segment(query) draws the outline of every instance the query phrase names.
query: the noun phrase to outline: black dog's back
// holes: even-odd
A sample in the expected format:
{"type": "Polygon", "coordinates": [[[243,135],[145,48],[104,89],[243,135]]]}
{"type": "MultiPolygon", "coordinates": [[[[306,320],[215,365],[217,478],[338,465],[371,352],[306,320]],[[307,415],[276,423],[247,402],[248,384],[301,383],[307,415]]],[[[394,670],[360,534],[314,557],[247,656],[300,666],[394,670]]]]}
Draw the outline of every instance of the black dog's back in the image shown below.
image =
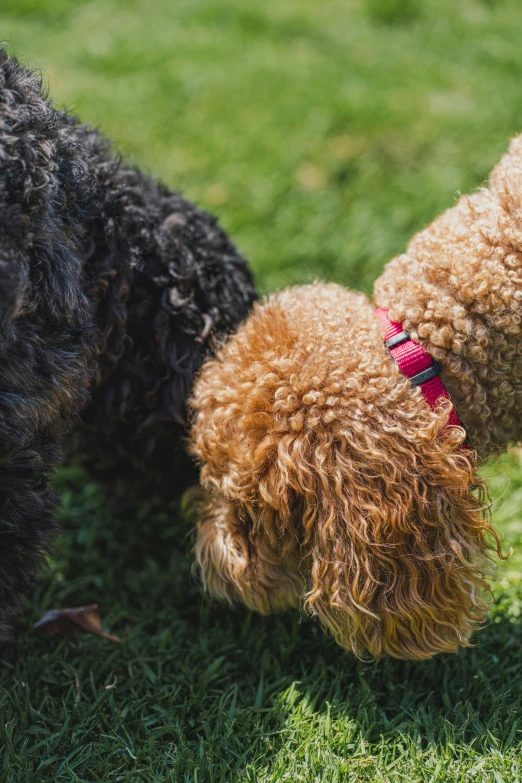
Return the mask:
{"type": "Polygon", "coordinates": [[[48,476],[60,456],[64,436],[75,426],[75,447],[87,451],[88,462],[102,471],[129,477],[131,469],[173,490],[187,479],[188,464],[181,445],[185,422],[185,402],[194,375],[215,340],[233,330],[246,315],[255,296],[249,268],[212,218],[138,171],[124,167],[99,134],[48,103],[40,78],[0,51],[0,639],[9,635],[11,618],[19,609],[22,596],[30,589],[35,569],[55,527],[52,514],[54,500],[47,487],[48,476]]]}
{"type": "MultiPolygon", "coordinates": [[[[186,432],[186,400],[195,375],[215,341],[234,330],[248,312],[255,298],[252,278],[246,263],[212,217],[140,172],[112,161],[101,166],[95,159],[89,167],[99,173],[92,202],[93,217],[86,222],[84,275],[86,292],[94,308],[93,312],[98,333],[96,373],[89,405],[84,412],[75,449],[85,453],[91,466],[106,475],[128,475],[133,468],[157,483],[179,488],[186,486],[191,463],[185,453],[182,440],[186,432]]],[[[80,146],[87,149],[92,132],[79,125],[70,129],[75,138],[85,136],[80,146]]]]}

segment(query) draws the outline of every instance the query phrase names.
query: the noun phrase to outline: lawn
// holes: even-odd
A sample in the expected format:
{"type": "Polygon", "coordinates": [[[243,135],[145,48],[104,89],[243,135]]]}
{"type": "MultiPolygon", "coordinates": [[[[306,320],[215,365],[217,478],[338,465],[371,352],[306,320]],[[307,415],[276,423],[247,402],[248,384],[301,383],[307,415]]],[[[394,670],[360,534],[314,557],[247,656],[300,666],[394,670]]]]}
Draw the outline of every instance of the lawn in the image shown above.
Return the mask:
{"type": "MultiPolygon", "coordinates": [[[[479,185],[514,133],[522,130],[522,4],[515,0],[74,0],[0,0],[0,34],[22,58],[46,71],[54,98],[109,134],[121,152],[216,214],[252,264],[262,291],[293,282],[327,278],[369,291],[385,261],[403,249],[409,236],[464,192],[479,185]]],[[[471,650],[421,663],[357,661],[337,648],[311,620],[291,613],[268,619],[207,604],[190,574],[190,538],[174,501],[169,509],[152,498],[141,507],[115,504],[77,468],[64,469],[55,479],[64,503],[59,514],[64,531],[25,616],[17,660],[1,665],[0,680],[0,780],[9,783],[40,781],[171,781],[175,783],[293,783],[518,781],[522,780],[522,468],[515,454],[488,464],[496,524],[516,554],[499,568],[491,619],[471,650]],[[106,627],[123,639],[120,647],[92,637],[61,641],[41,639],[30,627],[44,609],[98,601],[106,627]]]]}

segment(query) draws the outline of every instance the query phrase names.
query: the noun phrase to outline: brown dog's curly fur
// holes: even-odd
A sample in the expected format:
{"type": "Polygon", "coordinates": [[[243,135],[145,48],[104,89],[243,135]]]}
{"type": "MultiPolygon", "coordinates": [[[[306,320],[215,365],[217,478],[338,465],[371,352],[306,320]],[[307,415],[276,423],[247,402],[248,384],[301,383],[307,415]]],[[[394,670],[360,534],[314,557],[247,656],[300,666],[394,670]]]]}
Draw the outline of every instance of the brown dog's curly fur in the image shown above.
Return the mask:
{"type": "Polygon", "coordinates": [[[464,430],[446,427],[449,411],[448,402],[431,412],[418,388],[413,388],[387,356],[381,331],[369,300],[335,285],[318,284],[287,289],[261,302],[238,331],[202,369],[193,394],[192,452],[201,461],[201,488],[193,495],[191,504],[198,530],[196,556],[206,588],[215,596],[244,604],[264,613],[305,603],[343,646],[356,652],[418,659],[459,649],[486,615],[490,546],[499,542],[488,522],[486,490],[475,470],[489,448],[520,439],[522,426],[522,138],[515,139],[485,188],[459,202],[413,239],[406,253],[391,262],[375,285],[375,304],[385,308],[443,365],[443,377],[474,451],[463,450],[464,430]]]}

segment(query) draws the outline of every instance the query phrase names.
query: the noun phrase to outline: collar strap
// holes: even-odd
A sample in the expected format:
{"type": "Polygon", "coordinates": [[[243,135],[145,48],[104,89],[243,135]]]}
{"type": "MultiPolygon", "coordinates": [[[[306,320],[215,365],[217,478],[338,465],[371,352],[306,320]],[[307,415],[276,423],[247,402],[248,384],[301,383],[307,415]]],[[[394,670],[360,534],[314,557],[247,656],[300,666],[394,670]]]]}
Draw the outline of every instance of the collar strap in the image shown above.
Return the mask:
{"type": "MultiPolygon", "coordinates": [[[[404,331],[401,324],[390,320],[386,309],[376,307],[375,314],[383,328],[385,345],[392,359],[397,365],[400,372],[409,379],[412,385],[419,387],[424,398],[432,410],[436,407],[440,398],[451,399],[440,377],[441,366],[420,344],[413,341],[408,332],[404,331]]],[[[448,426],[462,426],[453,406],[448,421],[448,426]]]]}

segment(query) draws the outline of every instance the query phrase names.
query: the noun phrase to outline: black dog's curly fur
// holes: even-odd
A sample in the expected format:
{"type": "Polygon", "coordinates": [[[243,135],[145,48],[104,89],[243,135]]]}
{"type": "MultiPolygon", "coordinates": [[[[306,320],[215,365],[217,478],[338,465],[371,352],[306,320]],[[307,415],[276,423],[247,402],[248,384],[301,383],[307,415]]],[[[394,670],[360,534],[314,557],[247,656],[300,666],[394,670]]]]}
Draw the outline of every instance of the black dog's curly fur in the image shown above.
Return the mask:
{"type": "Polygon", "coordinates": [[[216,338],[233,330],[246,315],[255,297],[252,277],[244,261],[213,218],[137,170],[125,167],[98,133],[49,103],[40,75],[25,69],[1,48],[0,52],[0,642],[10,640],[13,620],[32,585],[36,569],[56,527],[53,515],[54,498],[48,487],[48,477],[61,457],[64,436],[74,430],[74,449],[87,454],[90,465],[107,477],[137,472],[174,490],[189,480],[190,465],[184,453],[185,400],[195,374],[216,338]]]}

